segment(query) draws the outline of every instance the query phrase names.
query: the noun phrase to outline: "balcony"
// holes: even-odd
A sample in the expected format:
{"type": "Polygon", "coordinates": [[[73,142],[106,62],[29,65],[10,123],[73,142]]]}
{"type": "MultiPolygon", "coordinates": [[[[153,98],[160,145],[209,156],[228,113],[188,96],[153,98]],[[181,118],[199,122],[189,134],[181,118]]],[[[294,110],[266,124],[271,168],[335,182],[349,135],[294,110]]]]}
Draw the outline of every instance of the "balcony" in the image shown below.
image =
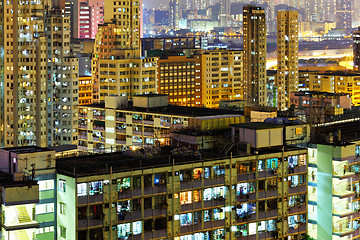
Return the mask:
{"type": "Polygon", "coordinates": [[[98,203],[103,202],[103,194],[98,194],[100,195],[93,195],[79,196],[78,199],[78,205],[93,203],[98,203]]]}
{"type": "Polygon", "coordinates": [[[154,121],[149,120],[145,120],[143,121],[144,125],[149,125],[153,126],[154,125],[154,121]]]}
{"type": "Polygon", "coordinates": [[[118,140],[117,138],[116,142],[117,143],[115,144],[126,145],[126,141],[124,140],[118,140]]]}
{"type": "Polygon", "coordinates": [[[349,228],[347,222],[350,219],[342,218],[333,217],[333,235],[340,237],[344,237],[351,234],[355,232],[356,230],[349,228]]]}
{"type": "Polygon", "coordinates": [[[85,135],[79,135],[79,139],[87,140],[87,136],[85,135]]]}
{"type": "Polygon", "coordinates": [[[125,123],[126,122],[126,118],[122,117],[116,117],[116,121],[118,122],[122,122],[125,123]]]}
{"type": "Polygon", "coordinates": [[[93,219],[88,219],[78,220],[78,229],[88,228],[102,226],[103,224],[103,219],[101,218],[95,218],[93,219]]]}
{"type": "Polygon", "coordinates": [[[95,119],[104,120],[105,118],[105,116],[99,115],[93,115],[94,120],[95,119]]]}
{"type": "Polygon", "coordinates": [[[122,129],[117,127],[116,130],[117,133],[126,133],[126,129],[124,128],[122,129]]]}
{"type": "Polygon", "coordinates": [[[98,126],[94,125],[93,129],[96,130],[105,131],[105,127],[101,126],[98,126]]]}

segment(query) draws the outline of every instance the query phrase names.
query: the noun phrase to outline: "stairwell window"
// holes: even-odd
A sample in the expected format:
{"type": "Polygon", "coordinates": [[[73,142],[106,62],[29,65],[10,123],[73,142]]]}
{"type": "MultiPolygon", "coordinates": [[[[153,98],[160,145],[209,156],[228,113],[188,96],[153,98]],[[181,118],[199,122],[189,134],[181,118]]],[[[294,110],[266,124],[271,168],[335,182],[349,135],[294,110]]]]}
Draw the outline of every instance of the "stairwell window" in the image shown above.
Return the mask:
{"type": "Polygon", "coordinates": [[[60,201],[59,206],[60,214],[65,215],[66,213],[66,204],[61,202],[60,201]]]}
{"type": "Polygon", "coordinates": [[[60,237],[62,238],[66,238],[66,227],[62,226],[60,226],[60,237]]]}
{"type": "Polygon", "coordinates": [[[64,180],[59,180],[58,185],[58,191],[61,192],[66,192],[66,181],[64,180]]]}

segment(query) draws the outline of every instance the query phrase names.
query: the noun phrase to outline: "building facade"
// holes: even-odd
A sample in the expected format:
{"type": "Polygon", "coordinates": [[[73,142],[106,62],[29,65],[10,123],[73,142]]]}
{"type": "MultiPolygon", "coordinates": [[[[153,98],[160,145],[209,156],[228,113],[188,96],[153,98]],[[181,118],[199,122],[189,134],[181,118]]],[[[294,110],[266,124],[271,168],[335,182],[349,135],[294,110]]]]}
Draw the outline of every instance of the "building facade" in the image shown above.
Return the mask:
{"type": "Polygon", "coordinates": [[[336,3],[336,27],[337,29],[346,31],[347,35],[348,33],[349,35],[352,28],[352,1],[350,0],[337,0],[336,3]]]}
{"type": "Polygon", "coordinates": [[[248,6],[243,8],[243,53],[244,75],[244,97],[250,104],[261,105],[267,105],[266,73],[266,26],[265,11],[260,7],[252,6],[248,6]]]}
{"type": "Polygon", "coordinates": [[[72,24],[71,25],[71,34],[72,38],[91,39],[95,39],[96,34],[98,25],[104,22],[104,0],[66,0],[66,6],[65,4],[66,13],[71,19],[72,24]]]}
{"type": "Polygon", "coordinates": [[[276,79],[277,95],[277,106],[279,110],[287,110],[290,106],[290,93],[298,90],[298,86],[299,82],[298,77],[299,73],[298,68],[298,11],[278,11],[277,14],[277,75],[276,79]]]}
{"type": "MultiPolygon", "coordinates": [[[[32,186],[28,184],[22,188],[9,193],[13,195],[13,203],[6,203],[7,206],[3,205],[3,209],[5,209],[5,228],[3,228],[3,239],[9,240],[18,239],[41,240],[53,240],[57,239],[57,233],[60,236],[61,229],[57,229],[56,220],[56,209],[58,209],[56,197],[57,185],[55,171],[55,151],[46,148],[27,146],[29,147],[17,147],[0,149],[0,163],[2,171],[15,176],[13,179],[19,181],[37,181],[36,185],[32,186]],[[30,199],[36,200],[31,202],[27,202],[30,199]]],[[[8,180],[9,184],[12,181],[8,180]]]]}
{"type": "Polygon", "coordinates": [[[47,139],[48,146],[73,144],[77,144],[77,116],[79,101],[79,88],[78,84],[79,76],[79,65],[78,58],[73,57],[70,53],[70,18],[64,16],[60,10],[53,10],[46,15],[45,22],[48,49],[47,74],[47,99],[48,132],[47,139]]]}
{"type": "Polygon", "coordinates": [[[179,29],[179,22],[181,18],[181,14],[182,12],[179,8],[179,0],[170,0],[169,3],[169,9],[170,13],[169,15],[170,25],[172,29],[179,29]]]}
{"type": "Polygon", "coordinates": [[[87,105],[92,103],[92,80],[91,76],[80,76],[79,79],[79,105],[87,105]]]}
{"type": "Polygon", "coordinates": [[[67,230],[77,232],[77,239],[91,239],[95,236],[101,239],[166,239],[170,238],[178,240],[197,239],[274,239],[278,238],[301,239],[307,232],[307,151],[303,149],[285,149],[271,153],[246,156],[221,157],[216,159],[210,157],[190,155],[185,159],[181,154],[169,156],[163,155],[166,160],[156,156],[145,162],[143,158],[130,158],[120,154],[103,155],[100,160],[97,156],[58,160],[58,179],[65,180],[67,188],[76,190],[60,200],[67,206],[76,203],[76,224],[72,225],[72,221],[62,223],[67,230]],[[88,162],[90,168],[85,169],[78,164],[88,162]],[[109,164],[107,169],[106,164],[116,159],[117,163],[109,164]],[[130,161],[135,167],[129,166],[130,161]],[[97,166],[95,172],[93,166],[97,166]],[[76,170],[72,172],[73,166],[76,170]]]}
{"type": "Polygon", "coordinates": [[[309,74],[309,90],[312,91],[328,92],[333,93],[343,93],[351,95],[351,101],[353,106],[358,106],[360,103],[360,90],[358,86],[360,85],[359,80],[360,82],[360,74],[353,72],[348,72],[336,71],[334,72],[309,74]]]}
{"type": "Polygon", "coordinates": [[[104,102],[106,96],[126,96],[131,97],[140,94],[144,94],[155,93],[156,91],[157,58],[136,58],[134,59],[120,59],[116,60],[108,59],[98,60],[97,65],[92,67],[97,68],[96,75],[91,77],[98,79],[96,84],[93,85],[93,93],[98,93],[97,101],[93,98],[94,102],[104,102]]]}
{"type": "Polygon", "coordinates": [[[1,55],[0,94],[0,145],[4,147],[9,146],[22,146],[31,145],[46,146],[47,142],[46,84],[47,82],[46,73],[46,52],[47,48],[44,32],[44,6],[43,2],[37,2],[31,5],[25,4],[20,4],[18,0],[1,6],[0,24],[4,32],[0,38],[1,45],[4,49],[1,55]]]}
{"type": "Polygon", "coordinates": [[[202,58],[201,67],[202,78],[203,84],[202,97],[203,106],[211,108],[218,107],[220,100],[238,100],[246,98],[244,78],[243,72],[245,67],[244,65],[244,52],[240,51],[234,51],[226,50],[224,51],[218,50],[208,51],[203,53],[201,57],[202,58]]]}
{"type": "Polygon", "coordinates": [[[341,124],[330,124],[326,126],[319,127],[316,133],[312,135],[314,139],[309,147],[308,187],[309,197],[309,211],[308,209],[309,223],[308,228],[310,237],[321,239],[354,239],[359,238],[359,194],[360,190],[359,183],[359,161],[360,143],[357,136],[359,130],[357,126],[360,123],[355,121],[351,123],[341,124]]]}
{"type": "Polygon", "coordinates": [[[157,62],[157,92],[160,94],[164,94],[168,95],[169,103],[177,105],[194,107],[197,106],[203,106],[202,96],[203,84],[201,70],[201,55],[194,55],[190,57],[184,56],[169,56],[166,58],[160,58],[157,62]]]}
{"type": "Polygon", "coordinates": [[[244,117],[232,111],[212,109],[184,107],[185,106],[172,106],[168,104],[166,95],[139,95],[133,97],[133,104],[131,108],[126,97],[108,97],[105,104],[98,104],[79,107],[79,148],[90,151],[99,152],[109,152],[117,150],[143,148],[170,144],[170,130],[188,128],[196,124],[203,124],[205,130],[227,128],[230,124],[244,122],[244,117]]]}
{"type": "Polygon", "coordinates": [[[156,90],[156,58],[140,58],[140,13],[141,5],[139,0],[119,1],[105,0],[105,23],[99,27],[95,40],[92,64],[93,102],[103,102],[105,97],[113,95],[126,96],[131,96],[146,93],[154,93],[156,90]]]}
{"type": "Polygon", "coordinates": [[[318,92],[314,91],[300,91],[298,92],[292,92],[290,95],[291,100],[291,104],[294,104],[298,108],[312,108],[310,107],[319,108],[328,108],[337,107],[346,109],[350,109],[352,105],[351,102],[351,98],[349,94],[339,93],[318,92]]]}
{"type": "Polygon", "coordinates": [[[353,32],[353,61],[354,71],[359,71],[360,61],[360,29],[357,29],[359,30],[353,32]]]}

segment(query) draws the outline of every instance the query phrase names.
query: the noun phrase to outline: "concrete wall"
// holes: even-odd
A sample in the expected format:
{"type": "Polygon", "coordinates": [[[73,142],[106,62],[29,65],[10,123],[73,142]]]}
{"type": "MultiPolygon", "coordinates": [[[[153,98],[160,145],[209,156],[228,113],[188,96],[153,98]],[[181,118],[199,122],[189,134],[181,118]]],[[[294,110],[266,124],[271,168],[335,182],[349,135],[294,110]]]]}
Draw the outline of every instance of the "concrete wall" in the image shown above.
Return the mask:
{"type": "Polygon", "coordinates": [[[64,226],[66,229],[66,234],[67,238],[72,239],[76,239],[76,228],[77,212],[76,207],[77,203],[76,184],[75,179],[61,174],[57,174],[56,180],[57,198],[56,204],[57,220],[56,218],[57,224],[57,239],[61,240],[64,239],[60,237],[60,226],[64,226]],[[60,180],[65,181],[66,187],[66,191],[64,192],[58,190],[58,185],[60,180]],[[60,203],[65,204],[65,214],[60,213],[60,203]]]}
{"type": "Polygon", "coordinates": [[[317,168],[317,239],[332,239],[332,228],[333,230],[332,215],[333,210],[332,207],[332,154],[334,150],[332,146],[319,144],[317,147],[318,160],[317,163],[318,170],[317,168]]]}
{"type": "Polygon", "coordinates": [[[35,203],[39,202],[39,185],[35,184],[31,185],[29,185],[18,187],[2,187],[2,201],[6,206],[13,205],[24,204],[35,203]]]}

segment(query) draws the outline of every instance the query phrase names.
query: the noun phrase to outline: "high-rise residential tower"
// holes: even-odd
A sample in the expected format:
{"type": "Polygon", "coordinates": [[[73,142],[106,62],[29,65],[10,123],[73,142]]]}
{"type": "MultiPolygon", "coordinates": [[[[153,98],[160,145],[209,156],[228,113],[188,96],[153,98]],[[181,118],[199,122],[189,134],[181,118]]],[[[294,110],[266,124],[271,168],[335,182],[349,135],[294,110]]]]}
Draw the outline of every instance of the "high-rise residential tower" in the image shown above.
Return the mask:
{"type": "Polygon", "coordinates": [[[112,0],[105,0],[105,23],[99,26],[95,41],[92,63],[93,102],[103,102],[106,96],[119,95],[132,97],[134,95],[152,93],[156,92],[156,58],[140,58],[140,31],[141,25],[140,20],[141,0],[128,0],[124,1],[112,0]]]}
{"type": "Polygon", "coordinates": [[[118,44],[115,48],[130,50],[135,50],[140,49],[140,6],[142,2],[141,0],[128,0],[124,1],[116,0],[105,0],[105,13],[104,17],[106,24],[111,22],[117,24],[115,29],[117,37],[118,44]]]}
{"type": "Polygon", "coordinates": [[[253,6],[246,6],[243,10],[243,47],[244,81],[244,98],[249,104],[260,105],[267,105],[266,75],[266,32],[265,11],[261,7],[253,6]]]}
{"type": "Polygon", "coordinates": [[[220,1],[220,26],[223,27],[230,27],[231,23],[230,14],[230,0],[224,0],[220,1]]]}
{"type": "Polygon", "coordinates": [[[298,11],[278,11],[277,14],[277,76],[276,80],[277,90],[277,105],[278,109],[283,110],[287,110],[290,106],[290,92],[297,91],[298,87],[298,11]]]}
{"type": "Polygon", "coordinates": [[[71,56],[70,51],[70,17],[65,17],[60,9],[55,9],[48,12],[45,19],[45,34],[47,38],[48,53],[47,70],[48,68],[47,78],[48,76],[47,85],[48,87],[47,96],[48,135],[48,146],[59,145],[77,144],[77,111],[79,102],[78,97],[78,85],[79,71],[78,67],[79,63],[78,58],[71,56]]]}
{"type": "Polygon", "coordinates": [[[66,0],[66,14],[71,15],[71,37],[76,38],[95,39],[97,31],[98,25],[104,23],[104,0],[66,0]]]}
{"type": "Polygon", "coordinates": [[[169,12],[170,24],[171,28],[176,29],[180,28],[179,27],[179,21],[181,17],[181,13],[179,7],[179,0],[170,0],[169,3],[169,8],[170,14],[169,12]]]}
{"type": "Polygon", "coordinates": [[[349,33],[352,27],[352,18],[351,14],[352,4],[351,0],[337,0],[336,3],[336,28],[340,30],[344,30],[349,33]]]}
{"type": "Polygon", "coordinates": [[[360,61],[360,28],[359,26],[358,30],[353,32],[353,61],[354,69],[355,71],[359,71],[360,61]]]}
{"type": "Polygon", "coordinates": [[[44,6],[42,1],[32,1],[31,4],[23,4],[19,0],[14,0],[0,5],[0,25],[2,29],[2,34],[0,34],[0,43],[1,47],[0,58],[0,146],[20,146],[31,145],[46,146],[47,130],[46,97],[46,40],[44,34],[44,6]]]}

